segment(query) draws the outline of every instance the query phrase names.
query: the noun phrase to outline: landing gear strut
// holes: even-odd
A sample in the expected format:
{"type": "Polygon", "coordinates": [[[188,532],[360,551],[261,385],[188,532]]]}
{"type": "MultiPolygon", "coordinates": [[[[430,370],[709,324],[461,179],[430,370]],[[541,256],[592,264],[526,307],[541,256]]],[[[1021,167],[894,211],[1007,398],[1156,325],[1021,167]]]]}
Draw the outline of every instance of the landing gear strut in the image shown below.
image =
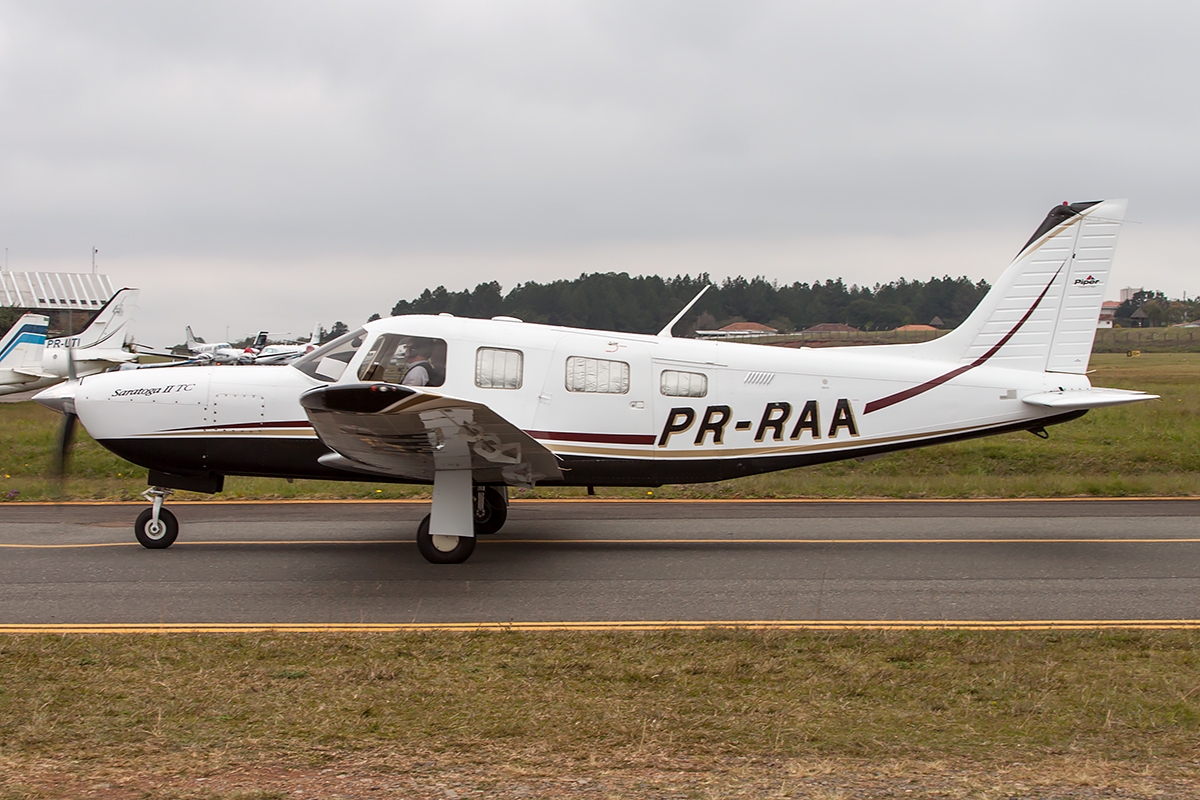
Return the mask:
{"type": "Polygon", "coordinates": [[[475,490],[474,503],[474,528],[476,535],[488,535],[496,533],[503,527],[507,517],[507,486],[476,486],[475,490]]]}
{"type": "Polygon", "coordinates": [[[146,499],[152,502],[152,507],[144,510],[137,518],[134,528],[136,538],[141,545],[150,549],[163,549],[171,546],[178,536],[179,524],[174,514],[163,506],[164,499],[174,492],[171,488],[151,487],[141,494],[146,499]]]}
{"type": "MultiPolygon", "coordinates": [[[[473,535],[442,535],[430,533],[432,515],[426,515],[419,524],[416,538],[419,551],[430,563],[443,564],[463,563],[473,553],[477,536],[493,534],[500,530],[507,518],[507,487],[474,486],[470,495],[472,514],[471,522],[473,535]]],[[[435,483],[435,506],[438,498],[435,483]]]]}

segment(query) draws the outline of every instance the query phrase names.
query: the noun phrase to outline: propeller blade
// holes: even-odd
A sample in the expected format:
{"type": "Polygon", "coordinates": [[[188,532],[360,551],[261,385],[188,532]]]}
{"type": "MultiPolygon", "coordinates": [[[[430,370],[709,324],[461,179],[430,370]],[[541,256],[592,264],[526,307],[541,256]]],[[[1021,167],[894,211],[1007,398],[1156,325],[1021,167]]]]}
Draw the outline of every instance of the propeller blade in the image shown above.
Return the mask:
{"type": "Polygon", "coordinates": [[[54,477],[61,481],[65,478],[68,457],[70,448],[73,441],[78,417],[73,411],[63,411],[63,423],[59,432],[53,467],[54,477]]]}
{"type": "Polygon", "coordinates": [[[67,376],[69,382],[75,382],[77,379],[74,354],[74,348],[67,348],[67,376]]]}

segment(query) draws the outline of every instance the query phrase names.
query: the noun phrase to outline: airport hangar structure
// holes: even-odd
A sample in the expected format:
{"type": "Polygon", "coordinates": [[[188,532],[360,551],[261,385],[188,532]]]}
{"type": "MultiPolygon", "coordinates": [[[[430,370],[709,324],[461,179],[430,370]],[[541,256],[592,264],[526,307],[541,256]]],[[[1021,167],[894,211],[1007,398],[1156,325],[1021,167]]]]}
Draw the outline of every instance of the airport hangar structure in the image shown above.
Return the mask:
{"type": "Polygon", "coordinates": [[[85,329],[102,307],[116,292],[108,275],[92,273],[34,272],[14,272],[0,269],[0,304],[17,314],[3,326],[6,330],[22,313],[31,312],[45,314],[49,319],[49,337],[73,335],[85,329]]]}

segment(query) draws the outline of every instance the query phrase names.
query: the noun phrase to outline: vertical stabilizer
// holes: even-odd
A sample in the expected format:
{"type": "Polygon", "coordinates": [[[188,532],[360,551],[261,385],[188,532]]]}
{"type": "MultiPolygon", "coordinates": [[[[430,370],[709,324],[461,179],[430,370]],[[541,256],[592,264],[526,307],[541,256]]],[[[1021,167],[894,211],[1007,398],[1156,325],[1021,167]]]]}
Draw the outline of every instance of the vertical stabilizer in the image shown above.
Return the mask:
{"type": "Polygon", "coordinates": [[[19,370],[40,372],[48,325],[48,316],[37,314],[24,314],[0,341],[0,370],[19,370]]]}
{"type": "Polygon", "coordinates": [[[134,317],[139,289],[123,288],[108,300],[85,330],[75,337],[65,337],[61,340],[50,340],[64,342],[63,346],[82,348],[121,349],[125,339],[124,333],[134,317]]]}
{"type": "Polygon", "coordinates": [[[931,343],[930,353],[963,363],[992,365],[1026,370],[1082,373],[1086,371],[1127,200],[1113,200],[1056,205],[972,314],[955,331],[931,343]]]}

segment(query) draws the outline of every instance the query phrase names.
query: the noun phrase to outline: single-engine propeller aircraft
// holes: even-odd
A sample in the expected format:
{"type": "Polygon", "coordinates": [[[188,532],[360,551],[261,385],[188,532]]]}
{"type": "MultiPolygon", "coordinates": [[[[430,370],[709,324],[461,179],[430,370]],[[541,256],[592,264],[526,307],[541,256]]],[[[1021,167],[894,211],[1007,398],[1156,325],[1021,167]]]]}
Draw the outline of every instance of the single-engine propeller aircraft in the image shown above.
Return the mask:
{"type": "Polygon", "coordinates": [[[496,533],[506,521],[508,486],[563,485],[657,486],[666,483],[706,482],[1013,431],[1038,433],[1096,408],[1153,399],[1148,393],[1092,387],[1085,373],[1126,201],[1070,203],[1055,207],[962,326],[927,343],[800,350],[671,337],[671,330],[695,300],[656,336],[527,324],[513,318],[467,319],[447,315],[382,318],[330,342],[285,367],[136,369],[90,376],[45,391],[36,399],[65,413],[62,458],[77,416],[101,445],[149,470],[148,508],[136,519],[135,537],[148,548],[167,548],[176,538],[179,524],[162,502],[173,489],[220,492],[226,474],[433,484],[432,509],[416,530],[419,550],[432,563],[459,563],[470,557],[478,534],[496,533]]]}

